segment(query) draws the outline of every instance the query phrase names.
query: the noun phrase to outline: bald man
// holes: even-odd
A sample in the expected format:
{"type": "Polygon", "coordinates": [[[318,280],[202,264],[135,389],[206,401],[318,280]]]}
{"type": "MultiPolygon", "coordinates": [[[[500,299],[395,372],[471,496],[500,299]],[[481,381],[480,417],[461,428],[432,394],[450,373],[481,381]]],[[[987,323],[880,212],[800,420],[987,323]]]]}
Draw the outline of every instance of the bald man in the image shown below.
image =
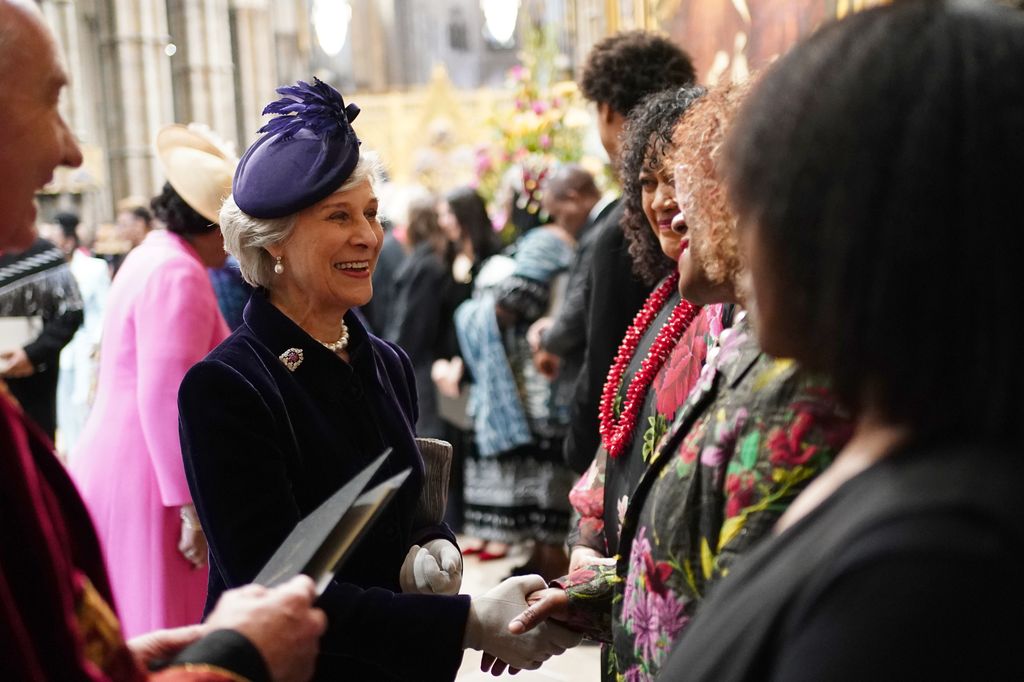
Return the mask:
{"type": "MultiPolygon", "coordinates": [[[[319,638],[326,626],[324,614],[311,606],[314,595],[313,581],[302,577],[274,590],[251,586],[226,594],[205,624],[151,633],[126,644],[121,636],[99,543],[82,500],[53,453],[52,443],[22,414],[0,385],[0,564],[0,680],[146,680],[149,668],[166,668],[152,678],[167,681],[302,680],[311,677],[319,638]]],[[[36,5],[28,0],[0,0],[0,138],[0,252],[21,250],[31,246],[35,238],[35,193],[49,181],[58,165],[79,166],[83,154],[58,110],[59,95],[67,80],[56,45],[36,5]]]]}

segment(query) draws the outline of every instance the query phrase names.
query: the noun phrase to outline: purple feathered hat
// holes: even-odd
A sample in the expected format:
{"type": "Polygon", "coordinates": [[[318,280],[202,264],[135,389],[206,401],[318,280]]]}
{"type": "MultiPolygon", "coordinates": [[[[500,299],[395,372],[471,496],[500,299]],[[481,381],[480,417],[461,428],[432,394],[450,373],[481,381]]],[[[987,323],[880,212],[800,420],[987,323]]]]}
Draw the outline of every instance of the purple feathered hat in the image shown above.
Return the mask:
{"type": "Polygon", "coordinates": [[[269,219],[287,216],[314,204],[337,190],[353,172],[358,162],[360,142],[350,124],[361,110],[354,104],[345,105],[341,93],[315,77],[312,85],[302,81],[293,86],[285,86],[277,89],[282,98],[267,105],[262,114],[280,114],[257,131],[264,134],[251,145],[242,157],[234,174],[232,189],[234,201],[241,210],[254,218],[269,219]]]}

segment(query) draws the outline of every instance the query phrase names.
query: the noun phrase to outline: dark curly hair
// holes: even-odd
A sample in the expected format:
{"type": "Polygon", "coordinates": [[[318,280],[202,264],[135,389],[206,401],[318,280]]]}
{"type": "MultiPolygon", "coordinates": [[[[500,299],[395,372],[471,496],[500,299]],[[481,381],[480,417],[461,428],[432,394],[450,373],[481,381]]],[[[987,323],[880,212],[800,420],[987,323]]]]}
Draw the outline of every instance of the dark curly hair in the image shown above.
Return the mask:
{"type": "Polygon", "coordinates": [[[851,16],[823,28],[772,66],[751,94],[736,121],[724,151],[725,185],[739,216],[739,230],[756,230],[757,261],[766,264],[757,280],[772,283],[775,321],[771,335],[799,361],[830,376],[840,394],[855,408],[871,407],[891,422],[909,427],[917,438],[1016,447],[1024,440],[1024,363],[1019,362],[1024,336],[1005,316],[1024,301],[1024,230],[1020,229],[1024,200],[1020,180],[1024,155],[1024,14],[993,4],[909,0],[851,16]]]}
{"type": "Polygon", "coordinates": [[[583,96],[592,102],[608,104],[612,110],[626,117],[647,95],[670,88],[695,83],[696,75],[691,59],[683,50],[666,37],[650,32],[636,30],[619,33],[599,41],[590,51],[583,69],[580,86],[583,96]]]}
{"type": "Polygon", "coordinates": [[[165,183],[160,194],[151,200],[153,215],[165,225],[168,231],[181,235],[192,235],[208,233],[219,226],[201,215],[185,202],[169,183],[165,183]]]}
{"type": "Polygon", "coordinates": [[[621,225],[629,244],[629,252],[633,262],[633,271],[645,284],[652,285],[673,271],[677,264],[665,255],[642,208],[642,192],[639,176],[642,169],[657,170],[671,150],[673,132],[684,113],[705,91],[701,86],[685,86],[680,88],[673,88],[648,96],[632,111],[625,124],[619,174],[622,183],[624,212],[621,225]]]}

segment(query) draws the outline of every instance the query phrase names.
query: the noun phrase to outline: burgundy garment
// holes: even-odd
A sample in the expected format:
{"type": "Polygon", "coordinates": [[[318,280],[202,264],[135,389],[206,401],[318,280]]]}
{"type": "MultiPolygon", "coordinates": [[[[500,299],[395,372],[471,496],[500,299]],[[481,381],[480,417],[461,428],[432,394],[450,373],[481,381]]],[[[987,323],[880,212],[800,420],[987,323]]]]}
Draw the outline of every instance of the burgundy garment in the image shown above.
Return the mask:
{"type": "Polygon", "coordinates": [[[0,517],[3,527],[0,537],[0,636],[5,652],[0,658],[0,678],[15,680],[102,680],[108,678],[86,659],[75,610],[82,588],[82,579],[87,579],[109,604],[114,604],[97,537],[83,502],[53,452],[53,445],[6,397],[0,396],[0,517]]]}

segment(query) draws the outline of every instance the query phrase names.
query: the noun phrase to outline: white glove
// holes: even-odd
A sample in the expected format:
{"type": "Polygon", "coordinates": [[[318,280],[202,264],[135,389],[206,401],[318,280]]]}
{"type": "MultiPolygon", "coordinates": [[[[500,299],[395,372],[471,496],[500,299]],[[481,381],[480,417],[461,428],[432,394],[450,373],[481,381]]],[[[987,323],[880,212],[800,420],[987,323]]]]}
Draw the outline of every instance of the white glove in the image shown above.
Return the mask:
{"type": "Polygon", "coordinates": [[[400,573],[400,582],[403,592],[408,593],[453,595],[458,593],[462,582],[463,561],[461,553],[457,547],[446,539],[437,539],[426,542],[423,546],[412,545],[403,563],[400,573]]]}
{"type": "Polygon", "coordinates": [[[537,669],[547,659],[579,644],[583,636],[549,621],[544,622],[524,634],[516,635],[509,632],[507,624],[528,606],[526,599],[527,595],[547,587],[545,580],[538,575],[509,578],[482,596],[472,599],[463,643],[464,648],[481,650],[503,661],[512,667],[529,670],[537,669]]]}

